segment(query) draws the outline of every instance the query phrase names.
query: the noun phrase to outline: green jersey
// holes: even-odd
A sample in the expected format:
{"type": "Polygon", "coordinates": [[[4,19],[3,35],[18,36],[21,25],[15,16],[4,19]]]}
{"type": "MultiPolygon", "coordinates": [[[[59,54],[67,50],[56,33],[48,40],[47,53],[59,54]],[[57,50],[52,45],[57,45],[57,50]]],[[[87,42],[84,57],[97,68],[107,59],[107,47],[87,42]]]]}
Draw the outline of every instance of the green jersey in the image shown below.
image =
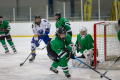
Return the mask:
{"type": "Polygon", "coordinates": [[[51,45],[51,49],[56,52],[59,57],[62,58],[66,58],[66,55],[69,54],[64,51],[65,48],[69,48],[70,50],[71,51],[72,51],[72,47],[71,49],[70,44],[74,44],[71,42],[71,36],[68,34],[66,34],[66,37],[64,41],[63,42],[60,38],[59,40],[59,37],[55,36],[53,37],[50,43],[51,45]]]}
{"type": "MultiPolygon", "coordinates": [[[[11,30],[9,23],[7,21],[3,20],[1,25],[0,26],[0,36],[5,36],[5,32],[3,31],[8,30],[8,32],[10,32],[10,28],[11,30]]],[[[6,35],[10,35],[10,33],[9,33],[6,35]]]]}
{"type": "Polygon", "coordinates": [[[119,29],[118,35],[118,39],[120,42],[120,31],[119,29]]]}
{"type": "Polygon", "coordinates": [[[77,35],[76,45],[82,49],[78,49],[77,52],[81,52],[82,53],[86,50],[88,50],[94,48],[93,44],[94,42],[93,38],[91,38],[93,37],[89,34],[88,33],[84,39],[81,38],[80,33],[77,35]]]}
{"type": "Polygon", "coordinates": [[[66,19],[61,17],[55,24],[57,29],[58,28],[60,27],[58,26],[62,26],[65,27],[65,28],[67,32],[71,31],[71,29],[69,21],[66,19]]]}

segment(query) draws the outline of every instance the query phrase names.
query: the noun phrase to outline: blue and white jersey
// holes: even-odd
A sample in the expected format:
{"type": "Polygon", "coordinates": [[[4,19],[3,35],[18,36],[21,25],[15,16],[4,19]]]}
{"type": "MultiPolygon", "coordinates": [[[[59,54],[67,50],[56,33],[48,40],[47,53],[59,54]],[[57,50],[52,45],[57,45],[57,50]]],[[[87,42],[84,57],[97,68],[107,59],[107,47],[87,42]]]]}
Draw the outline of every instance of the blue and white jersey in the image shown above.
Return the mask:
{"type": "Polygon", "coordinates": [[[34,36],[34,39],[37,40],[38,40],[38,36],[41,36],[45,34],[46,28],[50,28],[49,29],[51,28],[51,24],[45,19],[41,19],[40,25],[38,25],[34,23],[32,24],[32,28],[34,36]],[[41,35],[39,32],[41,29],[43,32],[41,35]]]}

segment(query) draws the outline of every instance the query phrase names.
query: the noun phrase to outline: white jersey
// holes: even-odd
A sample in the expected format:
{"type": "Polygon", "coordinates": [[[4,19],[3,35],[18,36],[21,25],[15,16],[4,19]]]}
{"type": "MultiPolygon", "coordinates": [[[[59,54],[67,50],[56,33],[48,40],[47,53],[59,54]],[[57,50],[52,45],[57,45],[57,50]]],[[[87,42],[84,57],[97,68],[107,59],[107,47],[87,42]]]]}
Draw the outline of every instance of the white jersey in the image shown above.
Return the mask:
{"type": "Polygon", "coordinates": [[[32,24],[32,28],[34,36],[34,39],[37,40],[38,40],[38,36],[43,35],[45,34],[46,28],[51,28],[51,24],[45,19],[41,19],[40,25],[38,25],[34,23],[32,24]],[[43,30],[43,34],[39,34],[38,31],[42,29],[43,30]]]}

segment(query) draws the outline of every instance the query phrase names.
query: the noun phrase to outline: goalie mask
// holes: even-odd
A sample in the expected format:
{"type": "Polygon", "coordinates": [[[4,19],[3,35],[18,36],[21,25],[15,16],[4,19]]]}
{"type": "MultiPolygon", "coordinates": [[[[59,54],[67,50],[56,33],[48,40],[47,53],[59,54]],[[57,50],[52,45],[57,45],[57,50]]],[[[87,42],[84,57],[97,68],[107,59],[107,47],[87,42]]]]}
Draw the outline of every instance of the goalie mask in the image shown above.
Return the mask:
{"type": "Polygon", "coordinates": [[[58,37],[63,41],[66,37],[66,31],[64,27],[59,27],[56,34],[57,34],[58,37]]]}
{"type": "Polygon", "coordinates": [[[83,40],[87,35],[87,28],[83,26],[79,29],[80,33],[80,36],[83,40]]]}

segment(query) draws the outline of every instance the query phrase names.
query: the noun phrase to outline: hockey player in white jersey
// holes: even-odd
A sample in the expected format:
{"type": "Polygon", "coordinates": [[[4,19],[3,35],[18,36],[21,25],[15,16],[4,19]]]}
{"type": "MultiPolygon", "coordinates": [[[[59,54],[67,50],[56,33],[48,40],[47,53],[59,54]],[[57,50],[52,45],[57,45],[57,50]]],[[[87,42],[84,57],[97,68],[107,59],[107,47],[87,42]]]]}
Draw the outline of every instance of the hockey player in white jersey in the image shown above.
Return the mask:
{"type": "Polygon", "coordinates": [[[35,47],[39,47],[40,44],[37,42],[41,39],[43,39],[44,43],[47,45],[48,40],[49,38],[48,34],[50,33],[51,24],[46,20],[45,19],[41,19],[40,15],[35,15],[35,21],[32,25],[32,28],[34,35],[31,42],[31,50],[32,56],[29,60],[29,62],[33,62],[36,56],[36,51],[35,47]]]}

